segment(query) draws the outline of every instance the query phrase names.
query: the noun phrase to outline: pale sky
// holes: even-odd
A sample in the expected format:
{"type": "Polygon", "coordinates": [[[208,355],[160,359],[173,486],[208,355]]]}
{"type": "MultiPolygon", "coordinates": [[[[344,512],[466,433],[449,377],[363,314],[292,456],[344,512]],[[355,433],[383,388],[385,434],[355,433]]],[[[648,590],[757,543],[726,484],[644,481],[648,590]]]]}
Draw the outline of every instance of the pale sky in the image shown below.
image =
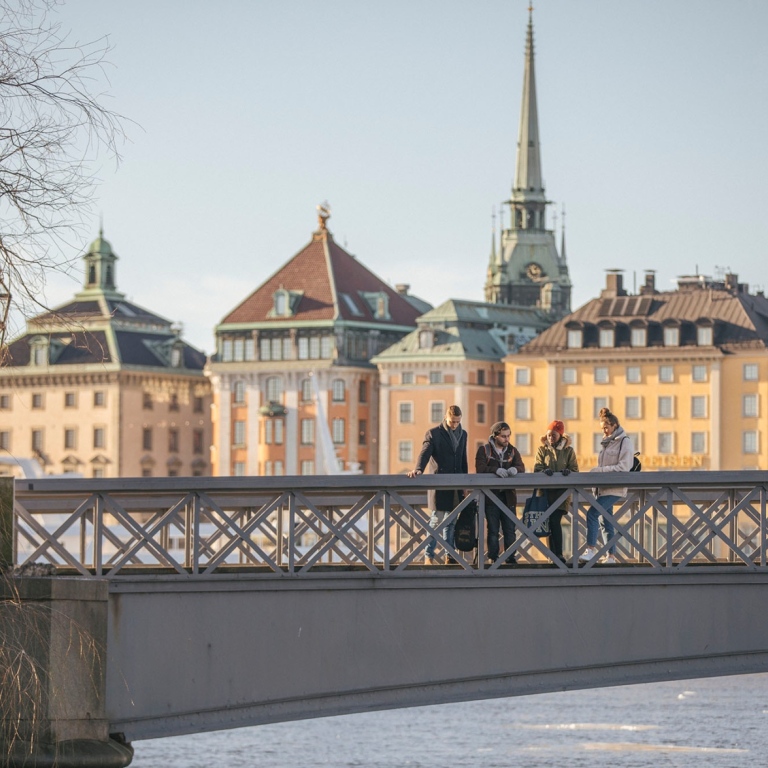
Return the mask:
{"type": "MultiPolygon", "coordinates": [[[[481,300],[490,246],[492,208],[510,196],[519,118],[528,0],[394,0],[384,3],[361,0],[130,0],[67,0],[57,14],[78,40],[110,35],[110,107],[134,120],[119,168],[104,160],[90,239],[96,236],[102,212],[105,235],[118,255],[117,285],[130,299],[183,325],[186,340],[211,353],[215,324],[308,241],[316,223],[315,205],[327,199],[333,209],[329,227],[338,241],[388,283],[410,282],[412,292],[436,305],[450,297],[481,300]]],[[[626,268],[625,285],[641,284],[644,269],[657,269],[657,288],[672,288],[674,276],[728,267],[753,287],[768,287],[764,188],[768,171],[768,2],[759,0],[537,0],[534,12],[537,86],[543,170],[548,198],[567,207],[567,250],[575,308],[599,293],[606,268],[626,268]]],[[[72,281],[52,276],[47,297],[51,305],[65,302],[83,282],[79,260],[72,281]]]]}

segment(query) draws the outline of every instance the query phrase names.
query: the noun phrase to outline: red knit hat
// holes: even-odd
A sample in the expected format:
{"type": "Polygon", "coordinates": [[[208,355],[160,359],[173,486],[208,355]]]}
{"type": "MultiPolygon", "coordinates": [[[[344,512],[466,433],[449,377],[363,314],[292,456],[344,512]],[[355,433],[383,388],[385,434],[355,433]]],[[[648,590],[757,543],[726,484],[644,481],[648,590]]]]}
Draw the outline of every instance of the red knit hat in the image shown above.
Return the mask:
{"type": "Polygon", "coordinates": [[[564,425],[562,421],[558,420],[554,420],[548,427],[548,431],[554,431],[558,432],[562,436],[564,433],[564,425]]]}

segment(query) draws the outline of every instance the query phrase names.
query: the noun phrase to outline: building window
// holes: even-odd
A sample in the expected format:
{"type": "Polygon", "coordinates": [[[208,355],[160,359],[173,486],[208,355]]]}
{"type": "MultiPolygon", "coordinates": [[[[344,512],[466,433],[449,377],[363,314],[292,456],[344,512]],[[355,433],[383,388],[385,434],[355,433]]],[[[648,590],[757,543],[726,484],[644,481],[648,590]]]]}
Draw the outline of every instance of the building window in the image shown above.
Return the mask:
{"type": "Polygon", "coordinates": [[[702,454],[706,453],[706,432],[692,432],[691,437],[691,450],[692,454],[702,454]]]}
{"type": "Polygon", "coordinates": [[[562,369],[562,382],[565,384],[577,384],[577,369],[572,367],[567,367],[562,369]]]}
{"type": "Polygon", "coordinates": [[[598,397],[593,399],[593,416],[594,420],[599,418],[601,409],[609,407],[609,402],[607,397],[598,397]]]}
{"type": "Polygon", "coordinates": [[[316,336],[311,336],[309,339],[309,359],[320,359],[320,338],[316,336]]]}
{"type": "Polygon", "coordinates": [[[270,340],[271,342],[271,359],[274,361],[278,361],[283,359],[282,350],[283,352],[283,347],[282,338],[278,337],[274,337],[270,340]]]}
{"type": "Polygon", "coordinates": [[[65,428],[64,433],[64,448],[71,450],[76,449],[76,429],[72,428],[65,428]]]}
{"type": "Polygon", "coordinates": [[[515,398],[515,420],[529,420],[531,417],[531,400],[528,398],[515,398]]]}
{"type": "Polygon", "coordinates": [[[255,342],[253,338],[247,338],[245,341],[245,361],[254,361],[256,356],[255,351],[255,342]]]}
{"type": "Polygon", "coordinates": [[[444,401],[432,401],[430,404],[430,422],[438,422],[442,421],[445,410],[445,405],[444,401]]]}
{"type": "Polygon", "coordinates": [[[275,472],[275,476],[284,476],[284,466],[282,460],[275,460],[274,464],[275,472]]]}
{"type": "Polygon", "coordinates": [[[282,445],[284,440],[284,423],[283,419],[274,419],[274,442],[278,445],[282,445]]]}
{"type": "Polygon", "coordinates": [[[669,347],[674,347],[679,346],[680,332],[679,327],[674,326],[672,327],[665,327],[663,330],[663,338],[664,346],[669,347]]]}
{"type": "Polygon", "coordinates": [[[708,370],[706,365],[692,365],[692,380],[695,382],[706,382],[708,379],[708,370]]]}
{"type": "Polygon", "coordinates": [[[180,408],[179,400],[177,392],[170,395],[169,407],[169,411],[174,412],[178,412],[180,408]]]}
{"type": "Polygon", "coordinates": [[[309,358],[309,342],[308,338],[304,336],[300,336],[298,339],[298,359],[305,360],[309,358]]]}
{"type": "Polygon", "coordinates": [[[93,432],[93,448],[98,449],[103,449],[105,446],[105,427],[94,427],[93,432]]]}
{"type": "Polygon", "coordinates": [[[742,396],[742,416],[745,418],[755,418],[759,416],[759,396],[756,394],[747,394],[742,396]]]}
{"type": "Polygon", "coordinates": [[[315,419],[301,419],[301,444],[306,445],[310,445],[314,444],[315,436],[315,419]]]}
{"type": "Polygon", "coordinates": [[[332,421],[332,437],[334,444],[340,445],[345,443],[346,438],[345,419],[343,418],[334,418],[332,421]]]}
{"type": "Polygon", "coordinates": [[[659,381],[662,383],[674,383],[674,366],[668,365],[660,365],[659,368],[659,381]]]}
{"type": "Polygon", "coordinates": [[[577,454],[579,450],[579,437],[578,433],[568,433],[571,440],[571,446],[577,454]]]}
{"type": "Polygon", "coordinates": [[[673,418],[674,414],[674,410],[673,406],[674,400],[672,396],[660,396],[658,399],[658,418],[673,418]]]}
{"type": "Polygon", "coordinates": [[[273,441],[273,423],[271,419],[267,418],[264,421],[264,443],[267,445],[271,445],[273,441]]]}
{"type": "Polygon", "coordinates": [[[596,384],[605,384],[609,383],[609,369],[603,366],[594,368],[594,380],[596,384]]]}
{"type": "Polygon", "coordinates": [[[267,361],[271,360],[271,339],[264,337],[261,338],[259,343],[260,357],[260,361],[267,361]]]}
{"type": "Polygon", "coordinates": [[[245,383],[242,381],[235,381],[233,388],[233,400],[235,404],[245,404],[245,383]]]}
{"type": "Polygon", "coordinates": [[[199,429],[195,429],[192,434],[193,440],[193,454],[199,455],[204,453],[204,436],[203,430],[199,429]]]}
{"type": "Polygon", "coordinates": [[[479,401],[476,405],[476,424],[486,424],[486,404],[479,401]]]}
{"type": "Polygon", "coordinates": [[[402,440],[398,442],[398,453],[399,461],[404,462],[411,462],[413,459],[413,449],[412,442],[408,440],[402,440]]]}
{"type": "Polygon", "coordinates": [[[629,419],[638,419],[642,417],[641,408],[641,398],[638,396],[625,397],[625,416],[629,419]]]}
{"type": "Polygon", "coordinates": [[[530,455],[531,451],[530,449],[531,445],[530,434],[526,433],[516,433],[515,438],[514,445],[522,455],[530,455]]]}
{"type": "Polygon", "coordinates": [[[626,370],[626,377],[627,383],[641,383],[641,368],[638,366],[628,366],[626,370]]]}
{"type": "Polygon", "coordinates": [[[429,380],[430,384],[441,384],[443,381],[443,371],[430,371],[429,380]]]}
{"type": "Polygon", "coordinates": [[[0,431],[0,450],[10,451],[11,447],[11,435],[10,431],[0,431]]]}
{"type": "Polygon", "coordinates": [[[647,329],[643,327],[633,327],[630,331],[630,343],[633,348],[646,347],[647,343],[647,329]]]}
{"type": "Polygon", "coordinates": [[[314,462],[311,460],[305,460],[301,462],[301,473],[303,476],[314,475],[314,462]]]}
{"type": "Polygon", "coordinates": [[[241,461],[238,461],[233,463],[233,475],[239,477],[245,476],[245,463],[241,461]]]}
{"type": "Polygon", "coordinates": [[[321,340],[321,358],[325,359],[329,359],[332,357],[333,349],[333,336],[324,336],[321,340]]]}
{"type": "Polygon", "coordinates": [[[142,437],[142,446],[143,450],[150,451],[152,450],[153,441],[152,438],[152,428],[143,428],[142,437]]]}
{"type": "Polygon", "coordinates": [[[193,409],[194,413],[203,413],[204,406],[204,402],[202,397],[196,396],[193,401],[193,409]]]}
{"type": "Polygon", "coordinates": [[[33,393],[32,398],[31,405],[32,409],[43,409],[43,395],[40,393],[33,393]]]}
{"type": "Polygon", "coordinates": [[[99,478],[103,478],[104,476],[104,472],[103,468],[98,468],[94,467],[92,471],[92,477],[97,479],[99,478]]]}
{"type": "Polygon", "coordinates": [[[530,368],[516,368],[515,373],[515,384],[522,386],[529,385],[530,383],[531,375],[530,368]]]}
{"type": "Polygon", "coordinates": [[[264,467],[264,475],[267,476],[272,476],[273,474],[273,462],[271,461],[266,461],[264,467]]]}
{"type": "Polygon", "coordinates": [[[641,433],[627,433],[629,437],[634,450],[637,451],[641,451],[641,433]]]}
{"type": "Polygon", "coordinates": [[[93,403],[94,407],[105,407],[106,403],[106,393],[103,391],[95,391],[94,394],[93,403]]]}
{"type": "Polygon", "coordinates": [[[713,328],[710,326],[699,326],[697,329],[697,342],[698,346],[711,346],[713,343],[713,328]]]}
{"type": "Polygon", "coordinates": [[[484,386],[486,382],[486,373],[484,369],[479,369],[476,373],[477,386],[484,386]]]}
{"type": "Polygon", "coordinates": [[[758,381],[758,364],[744,364],[743,369],[743,381],[758,381]]]}
{"type": "Polygon", "coordinates": [[[367,445],[367,420],[361,418],[358,423],[358,445],[363,446],[367,445]]]}
{"type": "Polygon", "coordinates": [[[64,408],[75,408],[77,400],[76,399],[76,392],[67,392],[64,396],[64,408]]]}
{"type": "MultiPolygon", "coordinates": [[[[408,423],[413,423],[413,404],[410,402],[400,402],[399,405],[399,423],[403,424],[408,423]]],[[[442,420],[442,414],[441,417],[442,420]]]]}
{"type": "Polygon", "coordinates": [[[567,347],[570,349],[577,349],[582,348],[583,344],[583,332],[580,330],[567,330],[567,347]]]}
{"type": "Polygon", "coordinates": [[[367,403],[367,380],[360,380],[358,384],[358,403],[367,403]]]}
{"type": "Polygon", "coordinates": [[[142,406],[144,410],[153,410],[153,398],[151,393],[147,392],[143,392],[142,399],[142,406]]]}
{"type": "Polygon", "coordinates": [[[578,419],[577,413],[578,411],[577,407],[578,399],[574,397],[564,397],[561,401],[561,411],[563,419],[578,419]]]}
{"type": "Polygon", "coordinates": [[[340,379],[335,379],[332,383],[332,402],[345,402],[345,384],[344,380],[340,379]]]}
{"type": "Polygon", "coordinates": [[[505,385],[505,373],[502,369],[502,371],[497,371],[497,387],[501,388],[503,389],[505,385]]]}
{"type": "Polygon", "coordinates": [[[496,420],[499,421],[504,421],[504,405],[503,403],[499,403],[498,405],[497,403],[497,409],[496,420]]]}
{"type": "Polygon", "coordinates": [[[223,339],[221,345],[221,354],[222,362],[231,362],[233,358],[233,343],[231,339],[223,339]]]}
{"type": "Polygon", "coordinates": [[[33,452],[39,452],[43,450],[44,446],[44,429],[33,429],[31,433],[31,447],[33,452]]]}
{"type": "Polygon", "coordinates": [[[168,438],[169,436],[168,445],[168,451],[171,453],[177,453],[179,450],[179,433],[178,429],[173,428],[169,429],[168,438]]]}
{"type": "Polygon", "coordinates": [[[615,346],[614,339],[615,341],[615,332],[613,328],[608,329],[602,328],[599,331],[599,346],[602,348],[611,348],[615,346]]]}
{"type": "Polygon", "coordinates": [[[742,437],[743,454],[754,454],[758,453],[758,432],[753,430],[748,431],[744,431],[742,437]]]}
{"type": "Polygon", "coordinates": [[[0,396],[0,410],[11,410],[11,400],[10,395],[4,394],[0,396]]]}
{"type": "Polygon", "coordinates": [[[406,385],[412,385],[414,382],[414,373],[410,371],[408,372],[403,372],[401,375],[401,384],[406,385]]]}
{"type": "Polygon", "coordinates": [[[660,432],[658,435],[658,454],[672,454],[674,449],[674,434],[671,432],[660,432]]]}
{"type": "Polygon", "coordinates": [[[282,380],[278,377],[269,377],[266,382],[266,399],[270,402],[281,402],[283,391],[282,380]]]}
{"type": "Polygon", "coordinates": [[[233,444],[236,446],[241,446],[245,445],[246,423],[244,420],[235,420],[233,423],[233,444]]]}
{"type": "Polygon", "coordinates": [[[691,414],[692,418],[707,418],[707,396],[692,396],[691,401],[691,414]]]}

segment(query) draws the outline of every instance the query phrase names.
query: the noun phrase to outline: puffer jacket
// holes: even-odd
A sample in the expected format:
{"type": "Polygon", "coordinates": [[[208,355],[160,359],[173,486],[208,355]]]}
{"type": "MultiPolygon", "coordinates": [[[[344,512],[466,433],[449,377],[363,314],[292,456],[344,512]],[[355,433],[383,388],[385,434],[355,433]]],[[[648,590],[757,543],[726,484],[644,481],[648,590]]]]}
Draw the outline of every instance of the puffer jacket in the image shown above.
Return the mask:
{"type": "MultiPolygon", "coordinates": [[[[630,472],[633,463],[634,451],[631,439],[622,428],[618,427],[610,436],[602,440],[602,448],[598,456],[598,465],[591,470],[591,472],[630,472]]],[[[627,487],[603,487],[595,490],[596,496],[612,495],[622,497],[627,495],[627,487]]]]}
{"type": "MultiPolygon", "coordinates": [[[[554,447],[547,442],[546,435],[541,436],[541,445],[538,449],[535,461],[534,472],[542,472],[547,469],[551,469],[555,472],[561,472],[565,469],[575,472],[579,471],[575,452],[571,445],[571,438],[565,433],[554,447]]],[[[561,494],[564,489],[548,488],[546,494],[549,504],[554,503],[561,494]]],[[[563,511],[569,512],[570,496],[562,501],[558,508],[563,511]]]]}

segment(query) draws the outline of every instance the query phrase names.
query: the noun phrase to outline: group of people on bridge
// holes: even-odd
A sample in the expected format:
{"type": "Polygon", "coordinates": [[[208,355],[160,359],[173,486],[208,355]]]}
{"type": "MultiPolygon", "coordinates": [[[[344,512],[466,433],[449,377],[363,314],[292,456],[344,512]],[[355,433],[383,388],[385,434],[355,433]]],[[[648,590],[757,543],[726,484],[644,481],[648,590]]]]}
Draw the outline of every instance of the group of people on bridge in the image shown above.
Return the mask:
{"type": "MultiPolygon", "coordinates": [[[[461,426],[462,412],[458,405],[450,405],[441,424],[427,431],[414,469],[408,472],[408,477],[421,476],[427,469],[436,474],[468,474],[467,433],[461,426]]],[[[487,443],[478,447],[475,456],[475,473],[494,475],[500,481],[489,489],[516,517],[517,496],[514,483],[516,475],[527,472],[520,452],[511,442],[511,428],[505,421],[493,423],[487,443]]],[[[605,542],[611,542],[601,562],[611,564],[616,563],[616,546],[612,516],[614,507],[627,495],[627,488],[603,487],[594,491],[598,503],[591,506],[587,513],[587,534],[586,547],[579,559],[586,562],[596,558],[598,535],[601,526],[605,542]]],[[[603,436],[596,466],[590,472],[627,472],[633,468],[634,451],[631,439],[621,426],[617,417],[607,407],[599,411],[599,421],[603,436]]],[[[564,477],[579,470],[575,452],[562,420],[554,420],[546,428],[537,451],[533,471],[550,476],[560,474],[564,477]]],[[[487,536],[486,556],[489,562],[496,562],[500,556],[500,536],[504,543],[503,561],[514,565],[516,554],[508,552],[516,540],[516,526],[509,514],[486,496],[485,513],[487,536]]],[[[430,526],[433,530],[442,526],[444,540],[454,548],[455,520],[444,523],[464,497],[464,490],[440,490],[429,491],[430,526]]],[[[549,515],[549,548],[553,556],[564,563],[562,521],[569,512],[570,497],[565,497],[549,515]]],[[[436,565],[436,538],[430,537],[426,547],[425,564],[436,565]]],[[[550,507],[563,495],[563,489],[549,487],[538,492],[546,496],[550,507]]],[[[444,560],[445,564],[456,562],[448,553],[444,560]]]]}

